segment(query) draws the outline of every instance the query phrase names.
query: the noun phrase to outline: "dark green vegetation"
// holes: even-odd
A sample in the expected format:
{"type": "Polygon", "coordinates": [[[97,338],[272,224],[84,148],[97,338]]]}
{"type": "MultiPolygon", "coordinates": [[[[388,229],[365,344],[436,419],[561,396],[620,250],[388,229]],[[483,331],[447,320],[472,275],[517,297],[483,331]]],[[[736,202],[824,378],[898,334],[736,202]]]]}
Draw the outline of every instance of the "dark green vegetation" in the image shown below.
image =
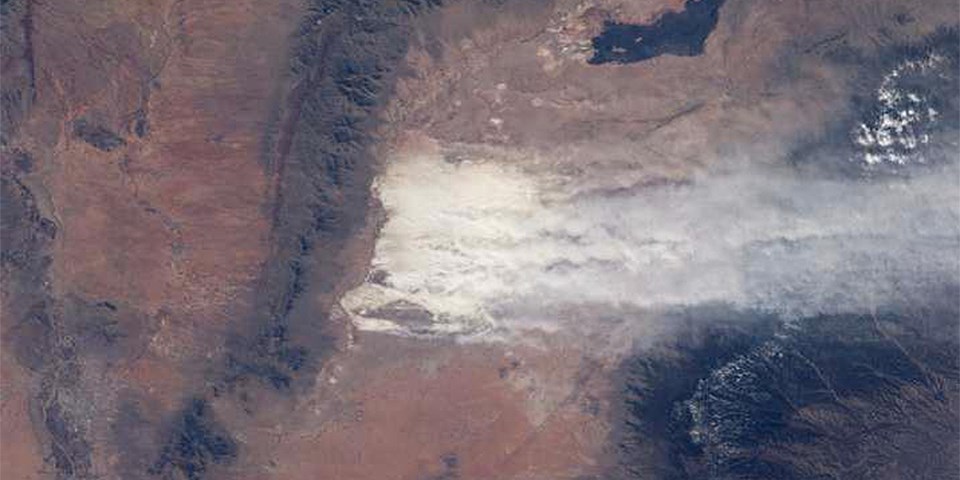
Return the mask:
{"type": "Polygon", "coordinates": [[[607,22],[604,26],[603,32],[592,40],[594,55],[588,62],[592,64],[617,63],[634,63],[654,58],[663,55],[688,56],[696,56],[703,53],[706,40],[718,23],[720,9],[725,0],[687,0],[682,11],[665,13],[650,25],[636,25],[607,22]]]}
{"type": "Polygon", "coordinates": [[[236,441],[227,435],[212,417],[212,413],[204,401],[200,399],[192,399],[183,410],[181,420],[177,422],[170,441],[164,449],[159,460],[150,468],[149,473],[156,475],[168,473],[174,469],[179,471],[189,480],[200,479],[207,470],[208,465],[224,463],[236,456],[238,448],[236,441]]]}
{"type": "MultiPolygon", "coordinates": [[[[668,343],[625,361],[621,371],[623,402],[616,440],[620,464],[613,478],[722,479],[784,479],[875,478],[920,479],[955,478],[958,467],[958,403],[960,399],[960,347],[954,334],[959,313],[954,302],[945,301],[943,306],[851,315],[822,316],[784,322],[767,315],[734,311],[724,307],[694,309],[668,314],[668,321],[680,323],[682,334],[668,343]]],[[[956,284],[944,291],[956,291],[956,284]]]]}
{"type": "MultiPolygon", "coordinates": [[[[212,398],[243,404],[244,412],[255,414],[248,394],[256,390],[288,396],[310,386],[325,354],[331,350],[340,332],[326,321],[332,299],[316,301],[330,296],[347,267],[341,253],[365,219],[374,159],[370,150],[379,111],[391,92],[398,64],[404,56],[413,18],[440,4],[434,0],[320,0],[312,3],[294,35],[286,97],[275,107],[273,129],[264,133],[262,160],[267,173],[278,177],[268,215],[272,224],[272,254],[260,275],[254,312],[239,313],[238,328],[209,340],[211,352],[226,344],[226,354],[196,368],[206,381],[181,392],[187,406],[164,421],[148,420],[138,399],[119,394],[123,406],[110,427],[122,449],[119,467],[126,478],[203,478],[214,465],[225,465],[244,453],[225,424],[215,420],[212,398]]],[[[55,298],[48,288],[52,241],[58,230],[54,222],[40,215],[33,193],[19,177],[32,168],[30,156],[21,152],[3,165],[3,280],[16,302],[4,311],[17,319],[17,326],[8,334],[16,337],[17,358],[41,379],[35,404],[56,475],[65,479],[93,478],[93,448],[84,420],[104,418],[88,392],[97,387],[82,384],[80,365],[126,358],[148,334],[123,330],[122,324],[149,328],[149,322],[118,322],[130,310],[106,300],[55,298]]],[[[5,149],[30,109],[34,97],[31,2],[3,3],[3,44],[4,66],[2,143],[5,149]]],[[[101,151],[113,151],[126,143],[120,135],[85,117],[69,124],[67,133],[101,151]]],[[[150,134],[144,113],[137,110],[131,129],[139,138],[150,134]]]]}
{"type": "MultiPolygon", "coordinates": [[[[340,254],[366,218],[370,183],[374,173],[374,159],[369,149],[375,140],[370,133],[378,125],[377,112],[391,92],[397,66],[406,52],[410,18],[439,3],[435,1],[325,1],[316,2],[299,28],[291,62],[291,91],[276,115],[275,128],[265,136],[264,166],[279,177],[271,212],[273,254],[262,272],[255,311],[246,321],[251,334],[235,334],[228,339],[225,371],[213,390],[214,395],[234,394],[249,412],[248,391],[265,386],[276,393],[292,394],[311,385],[325,355],[333,349],[338,333],[325,320],[331,305],[314,299],[331,293],[347,267],[340,254]],[[302,295],[309,287],[312,296],[302,295]]],[[[210,462],[223,464],[238,453],[235,448],[210,448],[207,438],[184,460],[166,461],[182,442],[166,447],[152,473],[165,473],[173,468],[189,478],[200,478],[210,462]]],[[[188,424],[184,419],[183,428],[174,438],[195,437],[186,431],[188,424]]],[[[230,445],[227,432],[217,437],[230,445]]],[[[186,420],[192,415],[190,408],[183,415],[186,420]]]]}
{"type": "Polygon", "coordinates": [[[26,113],[36,100],[36,72],[32,39],[33,25],[32,2],[11,0],[0,4],[0,55],[2,55],[4,66],[3,88],[0,92],[0,118],[2,118],[2,129],[0,129],[0,146],[7,146],[17,131],[26,113]]]}
{"type": "MultiPolygon", "coordinates": [[[[923,169],[954,161],[960,141],[956,134],[960,124],[960,42],[960,29],[942,28],[918,42],[880,44],[875,52],[866,52],[850,46],[842,33],[825,44],[811,46],[802,55],[815,56],[825,64],[849,72],[847,81],[853,94],[845,100],[846,112],[824,127],[823,134],[802,140],[790,155],[790,163],[807,173],[859,177],[876,177],[907,174],[914,169],[923,169]],[[885,117],[899,124],[904,118],[904,111],[916,111],[916,119],[907,123],[899,134],[893,127],[891,144],[883,147],[877,144],[863,145],[858,142],[861,124],[874,132],[885,117]],[[886,159],[870,166],[864,160],[867,153],[886,159]],[[893,99],[881,100],[879,94],[881,89],[897,94],[893,99]],[[903,158],[903,163],[888,161],[894,157],[903,158]],[[905,141],[908,137],[916,142],[905,141]]],[[[906,18],[892,22],[908,28],[910,20],[906,18]]]]}
{"type": "MultiPolygon", "coordinates": [[[[264,153],[264,165],[280,177],[272,212],[274,253],[262,275],[258,306],[251,320],[256,335],[231,339],[226,380],[227,386],[234,386],[256,377],[277,390],[288,390],[301,372],[315,372],[324,351],[329,350],[335,335],[320,321],[329,305],[318,305],[302,295],[307,288],[320,295],[332,293],[346,266],[339,255],[365,219],[374,160],[369,149],[374,140],[370,132],[378,125],[377,112],[391,91],[396,68],[406,51],[411,17],[438,3],[414,1],[397,2],[365,1],[317,1],[298,31],[298,44],[292,55],[291,69],[293,88],[267,141],[271,146],[264,153]]],[[[313,379],[309,373],[299,378],[313,379]]]]}
{"type": "Polygon", "coordinates": [[[85,437],[85,429],[78,419],[83,399],[78,392],[79,372],[77,345],[69,324],[55,308],[56,303],[49,289],[48,272],[50,261],[50,247],[57,233],[57,227],[52,221],[40,215],[34,196],[20,178],[31,163],[26,153],[18,152],[18,160],[11,165],[5,164],[0,179],[0,196],[2,223],[0,238],[3,248],[0,264],[6,288],[11,289],[13,302],[4,307],[19,320],[7,335],[16,335],[15,354],[20,363],[37,374],[41,379],[35,409],[49,438],[51,448],[52,464],[56,467],[59,478],[72,479],[91,478],[91,447],[85,437]]]}
{"type": "Polygon", "coordinates": [[[102,151],[111,151],[125,144],[125,141],[114,133],[103,127],[81,118],[73,122],[73,134],[81,140],[102,151]]]}

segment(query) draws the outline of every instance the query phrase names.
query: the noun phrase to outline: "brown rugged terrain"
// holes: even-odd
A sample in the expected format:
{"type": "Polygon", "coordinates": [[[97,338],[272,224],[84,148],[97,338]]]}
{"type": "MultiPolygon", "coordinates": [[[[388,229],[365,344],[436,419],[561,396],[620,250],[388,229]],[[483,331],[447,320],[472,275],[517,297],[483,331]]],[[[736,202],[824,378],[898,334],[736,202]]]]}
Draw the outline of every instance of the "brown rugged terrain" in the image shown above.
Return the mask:
{"type": "MultiPolygon", "coordinates": [[[[953,24],[957,7],[951,2],[775,2],[727,0],[701,56],[661,56],[636,64],[591,64],[592,41],[609,21],[642,25],[690,6],[684,1],[463,1],[403,0],[60,2],[11,0],[2,7],[2,344],[0,348],[0,478],[17,479],[507,479],[629,478],[622,459],[659,463],[659,454],[624,454],[624,423],[632,419],[630,381],[656,383],[633,369],[632,349],[675,328],[633,320],[631,307],[542,306],[559,319],[555,328],[522,327],[491,337],[397,335],[362,326],[344,300],[362,284],[387,284],[374,269],[393,207],[378,195],[393,166],[439,156],[448,164],[494,165],[557,184],[557,202],[595,192],[630,193],[648,186],[682,184],[707,171],[756,163],[768,166],[848,137],[837,122],[853,121],[853,99],[891,68],[883,59],[889,50],[922,43],[953,24]],[[594,328],[593,317],[612,317],[609,328],[594,328]]],[[[947,398],[930,411],[957,414],[952,364],[906,398],[930,399],[933,381],[946,383],[947,398]]],[[[820,416],[820,404],[803,408],[820,416]]]]}
{"type": "MultiPolygon", "coordinates": [[[[18,343],[33,363],[31,375],[17,374],[24,382],[13,390],[76,405],[57,407],[65,427],[79,430],[64,453],[49,449],[58,432],[43,431],[52,406],[32,399],[28,403],[36,428],[15,431],[21,442],[5,435],[4,445],[41,443],[44,458],[54,457],[46,471],[71,471],[76,477],[124,471],[131,456],[125,437],[139,435],[115,426],[131,401],[145,421],[160,425],[180,407],[185,392],[201,385],[227,331],[236,327],[236,313],[249,308],[251,286],[269,252],[269,219],[264,216],[276,178],[263,165],[263,135],[282,89],[290,30],[298,19],[293,4],[240,5],[233,2],[192,5],[183,2],[76,4],[11,3],[4,6],[4,47],[23,46],[19,55],[4,56],[5,178],[30,192],[31,205],[56,234],[48,246],[28,245],[18,255],[48,255],[49,263],[37,260],[24,272],[5,270],[4,368],[14,368],[18,343]],[[35,301],[10,291],[25,274],[23,287],[47,298],[35,301]],[[53,351],[22,345],[41,336],[53,351]],[[63,368],[71,371],[69,380],[57,377],[63,368]],[[18,315],[20,309],[45,312],[18,315]]],[[[4,468],[32,460],[5,455],[4,468]]],[[[11,211],[19,200],[4,194],[4,208],[11,211]]],[[[11,410],[12,419],[26,414],[11,410]]]]}
{"type": "MultiPolygon", "coordinates": [[[[4,5],[4,329],[3,478],[138,478],[155,475],[191,478],[214,474],[221,463],[228,477],[310,478],[326,472],[341,478],[384,478],[385,472],[407,478],[445,469],[497,476],[487,460],[515,464],[512,471],[522,472],[537,444],[532,433],[560,429],[559,437],[572,435],[566,422],[528,419],[523,388],[510,382],[514,367],[496,349],[462,354],[451,344],[434,353],[380,339],[337,362],[346,372],[336,386],[325,378],[330,365],[290,387],[287,375],[258,358],[276,354],[277,330],[315,327],[270,326],[270,312],[291,293],[283,284],[292,240],[298,250],[317,249],[311,274],[309,317],[338,336],[336,319],[322,320],[341,279],[328,278],[354,257],[362,274],[364,249],[362,241],[350,253],[337,247],[339,239],[306,239],[291,199],[302,193],[289,163],[305,161],[294,137],[311,135],[307,121],[322,124],[328,118],[302,119],[308,114],[337,118],[326,112],[309,112],[302,93],[335,67],[315,64],[330,58],[304,59],[303,73],[288,56],[299,49],[309,56],[313,37],[320,41],[320,56],[338,47],[346,19],[304,20],[309,11],[294,3],[249,3],[53,4],[14,2],[4,5]],[[184,424],[215,415],[213,432],[184,424]],[[416,385],[436,406],[406,396],[409,385],[416,385]],[[191,413],[194,400],[210,405],[191,413]],[[186,441],[195,452],[177,453],[186,441]]],[[[562,403],[576,415],[576,394],[561,391],[543,402],[562,403]]],[[[549,468],[577,470],[577,458],[558,453],[549,468]]],[[[297,330],[296,340],[321,349],[330,342],[297,330]]],[[[574,364],[543,368],[551,375],[575,375],[579,359],[574,364]]],[[[364,178],[343,195],[365,199],[364,178]]],[[[350,238],[349,225],[334,225],[328,236],[350,238]]],[[[573,450],[596,448],[596,438],[582,446],[571,439],[573,450]]]]}

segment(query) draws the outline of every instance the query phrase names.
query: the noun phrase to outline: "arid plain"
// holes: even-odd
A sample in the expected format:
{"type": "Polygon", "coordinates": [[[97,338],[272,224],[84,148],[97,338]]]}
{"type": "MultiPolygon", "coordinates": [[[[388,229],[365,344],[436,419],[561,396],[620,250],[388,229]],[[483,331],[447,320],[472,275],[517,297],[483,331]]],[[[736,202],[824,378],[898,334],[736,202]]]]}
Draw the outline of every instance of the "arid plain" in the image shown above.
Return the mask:
{"type": "Polygon", "coordinates": [[[63,2],[12,0],[2,5],[2,387],[0,478],[7,479],[393,479],[956,478],[960,408],[957,325],[960,297],[958,11],[956,2],[803,0],[469,1],[402,0],[63,2]],[[618,26],[639,35],[605,51],[606,33],[618,26]],[[692,47],[671,36],[674,26],[699,39],[692,47]]]}

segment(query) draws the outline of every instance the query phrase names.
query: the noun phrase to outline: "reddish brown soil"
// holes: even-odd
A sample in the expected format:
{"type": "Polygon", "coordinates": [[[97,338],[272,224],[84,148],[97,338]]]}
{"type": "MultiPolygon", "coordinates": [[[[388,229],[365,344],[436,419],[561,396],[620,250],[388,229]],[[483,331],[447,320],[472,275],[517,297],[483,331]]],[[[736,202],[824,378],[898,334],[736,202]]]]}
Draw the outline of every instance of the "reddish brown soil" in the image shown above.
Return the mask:
{"type": "Polygon", "coordinates": [[[25,372],[17,366],[16,360],[0,353],[3,357],[0,366],[0,390],[2,394],[0,401],[0,436],[3,440],[2,451],[0,458],[0,477],[7,479],[37,480],[46,477],[41,473],[48,469],[43,462],[43,449],[38,440],[37,433],[29,415],[33,394],[29,378],[25,376],[25,372]]]}
{"type": "MultiPolygon", "coordinates": [[[[301,15],[293,2],[165,2],[135,3],[120,1],[92,5],[85,2],[33,3],[30,18],[37,96],[14,142],[32,155],[32,172],[24,181],[30,185],[43,214],[58,225],[49,273],[52,295],[91,303],[108,302],[125,312],[120,319],[119,329],[139,332],[143,348],[110,370],[112,381],[148,399],[157,419],[177,409],[185,392],[200,381],[212,339],[231,327],[233,313],[244,310],[252,283],[269,250],[269,222],[265,215],[274,178],[262,165],[263,137],[283,81],[289,35],[301,15]],[[73,121],[82,118],[103,126],[124,140],[120,147],[105,152],[73,136],[73,121]]],[[[25,411],[32,393],[30,377],[4,356],[4,472],[37,472],[45,454],[37,445],[25,411]]],[[[104,449],[99,447],[95,470],[110,471],[104,449]]],[[[6,334],[15,320],[5,314],[4,325],[6,334]]],[[[30,478],[26,473],[10,473],[9,478],[30,478]]]]}
{"type": "Polygon", "coordinates": [[[251,465],[271,465],[272,478],[407,479],[449,478],[492,479],[515,478],[571,478],[591,472],[606,432],[603,402],[592,395],[603,387],[603,366],[586,360],[576,350],[559,348],[553,351],[502,346],[472,346],[404,340],[375,333],[358,336],[358,346],[326,368],[316,394],[298,404],[273,426],[264,425],[261,435],[248,439],[254,452],[250,466],[238,466],[237,478],[261,478],[263,471],[251,465]]]}
{"type": "MultiPolygon", "coordinates": [[[[318,151],[288,156],[305,92],[325,85],[308,74],[295,80],[291,59],[300,34],[322,59],[341,25],[362,21],[362,15],[307,21],[305,4],[291,0],[25,1],[19,2],[3,57],[4,98],[22,98],[23,112],[4,118],[3,179],[29,194],[22,224],[41,231],[48,220],[57,234],[23,241],[29,262],[4,264],[0,401],[0,475],[4,480],[54,478],[73,467],[72,478],[179,478],[181,464],[158,472],[157,464],[179,444],[185,402],[198,397],[211,406],[210,422],[236,443],[235,455],[200,461],[204,478],[259,479],[571,479],[597,473],[609,454],[610,374],[616,359],[597,356],[583,345],[545,336],[544,347],[409,339],[354,331],[336,311],[337,298],[366,275],[380,213],[373,198],[365,229],[341,218],[367,214],[367,176],[332,191],[284,192],[283,164],[272,164],[276,150],[293,165],[321,158],[318,151]],[[229,362],[258,347],[279,358],[290,352],[269,343],[285,335],[311,347],[314,363],[296,370],[288,385],[270,385],[270,368],[229,362]],[[309,247],[284,227],[317,221],[302,211],[281,215],[282,193],[289,199],[299,194],[349,209],[309,247]],[[265,293],[284,289],[266,267],[305,273],[307,287],[290,286],[303,305],[295,327],[277,334],[269,310],[287,299],[265,293]],[[57,464],[57,434],[68,439],[69,459],[89,458],[90,466],[57,464]],[[57,401],[66,404],[63,425],[46,421],[57,401]],[[84,121],[103,130],[94,136],[77,133],[84,121]],[[260,343],[244,341],[264,331],[275,335],[260,343]],[[23,151],[31,166],[16,166],[23,151]],[[285,258],[285,249],[303,251],[285,258]]],[[[814,132],[841,107],[823,99],[846,88],[842,77],[801,59],[787,66],[804,74],[787,83],[781,53],[816,44],[854,16],[865,24],[848,41],[864,46],[891,0],[864,7],[837,0],[833,8],[806,9],[807,2],[756,2],[756,8],[723,11],[738,21],[720,24],[701,59],[666,57],[631,66],[587,66],[589,41],[606,19],[645,23],[664,11],[681,9],[683,1],[593,2],[516,0],[512,2],[459,2],[409,22],[397,85],[379,87],[375,113],[385,120],[364,149],[385,153],[405,139],[422,138],[445,145],[473,144],[540,154],[584,170],[615,157],[643,164],[638,182],[687,175],[738,139],[767,152],[814,132]]],[[[916,12],[916,36],[956,7],[943,3],[916,12]]],[[[338,73],[321,62],[311,73],[323,80],[338,73]]],[[[362,159],[371,174],[386,155],[362,159]]],[[[329,111],[301,113],[336,116],[342,104],[329,111]]],[[[327,134],[302,127],[300,136],[327,134]]]]}

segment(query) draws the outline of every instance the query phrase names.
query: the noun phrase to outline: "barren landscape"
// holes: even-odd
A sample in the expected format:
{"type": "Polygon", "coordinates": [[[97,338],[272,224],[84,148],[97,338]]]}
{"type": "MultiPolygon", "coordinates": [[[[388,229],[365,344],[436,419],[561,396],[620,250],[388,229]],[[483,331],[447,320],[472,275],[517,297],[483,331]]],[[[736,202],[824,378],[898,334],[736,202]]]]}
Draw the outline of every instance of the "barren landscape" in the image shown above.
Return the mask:
{"type": "Polygon", "coordinates": [[[953,0],[545,0],[69,1],[11,0],[2,2],[2,127],[0,407],[0,479],[574,480],[667,479],[953,479],[960,477],[960,10],[953,0]]]}

